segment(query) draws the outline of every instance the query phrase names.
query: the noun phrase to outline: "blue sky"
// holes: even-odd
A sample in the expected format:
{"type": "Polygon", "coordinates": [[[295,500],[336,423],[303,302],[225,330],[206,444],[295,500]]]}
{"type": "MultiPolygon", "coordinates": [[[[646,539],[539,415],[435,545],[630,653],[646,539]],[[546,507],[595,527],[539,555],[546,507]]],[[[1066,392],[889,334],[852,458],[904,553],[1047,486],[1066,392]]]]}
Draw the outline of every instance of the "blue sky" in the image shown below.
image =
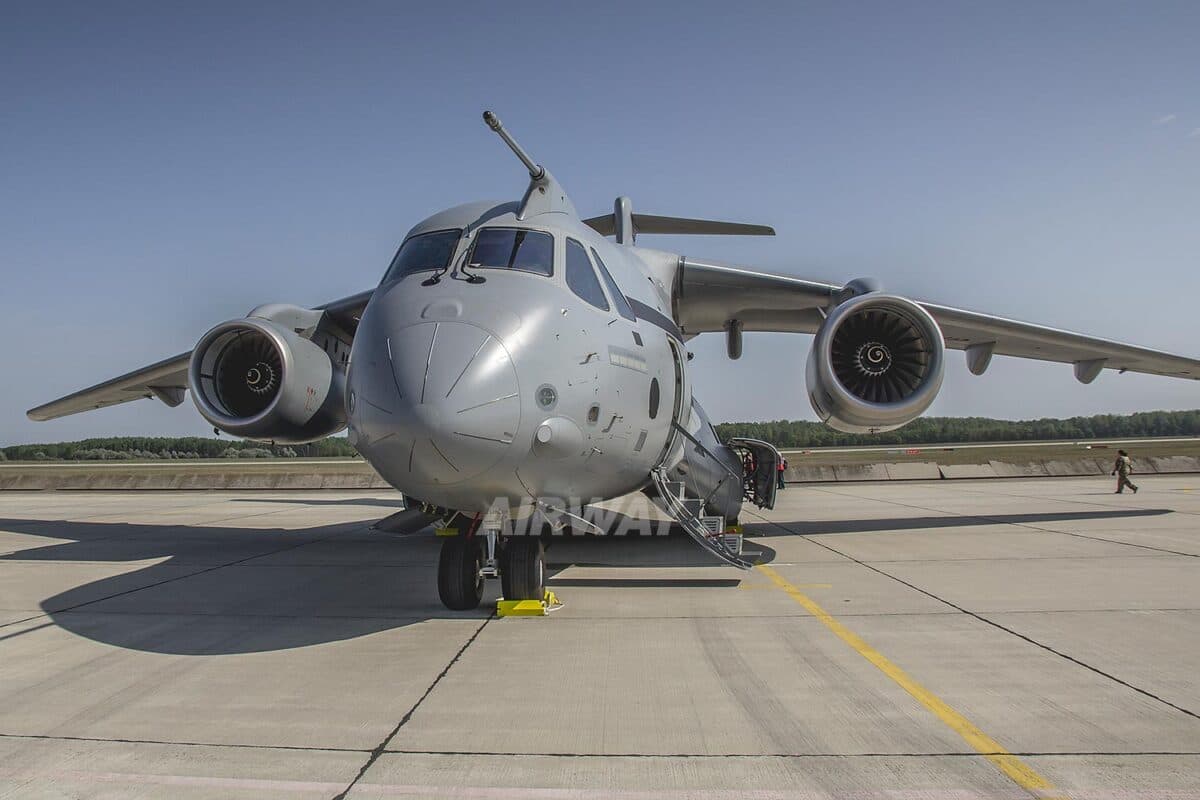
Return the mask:
{"type": "MultiPolygon", "coordinates": [[[[769,270],[834,280],[874,275],[895,291],[1197,355],[1200,220],[1200,6],[1193,3],[913,4],[689,4],[555,4],[259,3],[23,3],[7,4],[0,32],[0,268],[5,392],[0,397],[0,444],[116,434],[204,433],[207,429],[190,404],[173,411],[149,401],[39,425],[25,420],[25,408],[190,347],[208,327],[267,301],[313,304],[373,286],[408,226],[437,210],[469,199],[517,197],[525,187],[521,168],[478,118],[492,107],[537,159],[551,167],[585,216],[606,211],[617,194],[628,194],[639,211],[771,223],[780,234],[772,239],[645,237],[644,244],[769,270]]],[[[1065,367],[997,360],[985,377],[975,379],[955,356],[934,413],[1020,418],[1200,406],[1196,383],[1109,373],[1084,388],[1065,367]]],[[[808,336],[748,335],[742,361],[725,360],[721,338],[695,340],[697,393],[715,419],[813,418],[802,389],[808,336]]]]}

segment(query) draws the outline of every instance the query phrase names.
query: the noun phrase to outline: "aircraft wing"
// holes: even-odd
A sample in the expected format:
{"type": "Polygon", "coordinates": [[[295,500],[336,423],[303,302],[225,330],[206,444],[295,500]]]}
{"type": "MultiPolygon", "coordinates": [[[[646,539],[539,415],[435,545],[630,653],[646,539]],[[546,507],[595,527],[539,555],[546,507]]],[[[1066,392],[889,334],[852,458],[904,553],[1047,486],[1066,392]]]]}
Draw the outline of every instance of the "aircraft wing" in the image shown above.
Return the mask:
{"type": "MultiPolygon", "coordinates": [[[[182,403],[188,384],[188,372],[191,350],[95,385],[29,410],[26,415],[34,421],[44,421],[140,399],[156,397],[169,406],[174,407],[182,403]]],[[[369,290],[315,308],[323,311],[352,336],[356,331],[359,319],[374,290],[369,290]]]]}
{"type": "Polygon", "coordinates": [[[143,398],[158,397],[171,407],[177,406],[183,401],[184,391],[187,387],[187,375],[191,351],[189,351],[82,390],[29,410],[26,415],[32,420],[45,421],[81,412],[105,407],[143,398]]]}
{"type": "MultiPolygon", "coordinates": [[[[763,331],[815,333],[823,321],[825,309],[833,303],[844,286],[766,273],[684,258],[677,279],[675,303],[676,320],[685,335],[724,330],[731,319],[741,323],[744,331],[763,331]]],[[[947,348],[961,350],[976,349],[999,355],[1073,364],[1079,379],[1088,383],[1101,368],[1200,380],[1200,360],[1098,337],[1010,319],[984,313],[917,300],[935,318],[943,333],[947,348]]]]}

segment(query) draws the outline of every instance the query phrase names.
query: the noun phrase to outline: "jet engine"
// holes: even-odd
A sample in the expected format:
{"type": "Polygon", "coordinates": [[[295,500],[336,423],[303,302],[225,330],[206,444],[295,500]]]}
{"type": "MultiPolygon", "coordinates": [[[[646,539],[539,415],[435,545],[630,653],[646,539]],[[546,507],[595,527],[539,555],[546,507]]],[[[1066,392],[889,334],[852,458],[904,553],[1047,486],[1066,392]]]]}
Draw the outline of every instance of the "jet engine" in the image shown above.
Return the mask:
{"type": "Polygon", "coordinates": [[[915,419],[929,407],[943,384],[944,342],[940,328],[930,314],[917,304],[904,298],[870,291],[847,300],[833,309],[817,332],[806,370],[808,395],[815,411],[824,422],[841,432],[872,433],[893,430],[915,419]]]}
{"type": "Polygon", "coordinates": [[[202,416],[220,430],[245,438],[282,443],[303,443],[326,437],[345,428],[345,372],[322,348],[304,334],[314,335],[317,327],[306,324],[321,319],[321,313],[288,306],[269,306],[253,311],[248,317],[219,324],[202,337],[192,354],[189,369],[189,382],[196,405],[202,416]]]}

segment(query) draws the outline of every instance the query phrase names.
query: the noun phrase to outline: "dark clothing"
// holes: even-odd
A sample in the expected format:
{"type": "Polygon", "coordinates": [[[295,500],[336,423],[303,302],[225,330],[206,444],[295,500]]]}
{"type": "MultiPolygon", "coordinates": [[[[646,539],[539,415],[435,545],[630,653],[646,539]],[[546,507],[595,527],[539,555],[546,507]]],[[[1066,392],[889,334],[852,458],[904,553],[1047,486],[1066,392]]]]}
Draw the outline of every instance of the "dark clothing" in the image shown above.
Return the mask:
{"type": "Polygon", "coordinates": [[[777,472],[777,488],[780,489],[786,488],[784,475],[787,467],[787,463],[785,459],[781,459],[778,465],[777,472]]]}

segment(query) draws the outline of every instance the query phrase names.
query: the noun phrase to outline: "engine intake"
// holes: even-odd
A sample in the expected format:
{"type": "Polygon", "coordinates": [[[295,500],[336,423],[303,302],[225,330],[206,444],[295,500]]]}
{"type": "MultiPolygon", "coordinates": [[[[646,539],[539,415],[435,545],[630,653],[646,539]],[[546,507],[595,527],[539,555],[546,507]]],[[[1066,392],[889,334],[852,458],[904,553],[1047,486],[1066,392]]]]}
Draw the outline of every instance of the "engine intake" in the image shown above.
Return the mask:
{"type": "Polygon", "coordinates": [[[254,316],[222,323],[205,334],[194,349],[189,368],[189,381],[197,408],[203,417],[220,430],[246,438],[284,443],[302,443],[322,438],[345,428],[344,375],[321,347],[274,320],[254,316]]]}
{"type": "Polygon", "coordinates": [[[810,400],[816,413],[830,426],[845,432],[880,432],[895,429],[915,419],[930,406],[942,385],[945,341],[934,319],[921,306],[905,298],[873,292],[853,297],[835,308],[818,330],[807,365],[807,383],[810,400]]]}

